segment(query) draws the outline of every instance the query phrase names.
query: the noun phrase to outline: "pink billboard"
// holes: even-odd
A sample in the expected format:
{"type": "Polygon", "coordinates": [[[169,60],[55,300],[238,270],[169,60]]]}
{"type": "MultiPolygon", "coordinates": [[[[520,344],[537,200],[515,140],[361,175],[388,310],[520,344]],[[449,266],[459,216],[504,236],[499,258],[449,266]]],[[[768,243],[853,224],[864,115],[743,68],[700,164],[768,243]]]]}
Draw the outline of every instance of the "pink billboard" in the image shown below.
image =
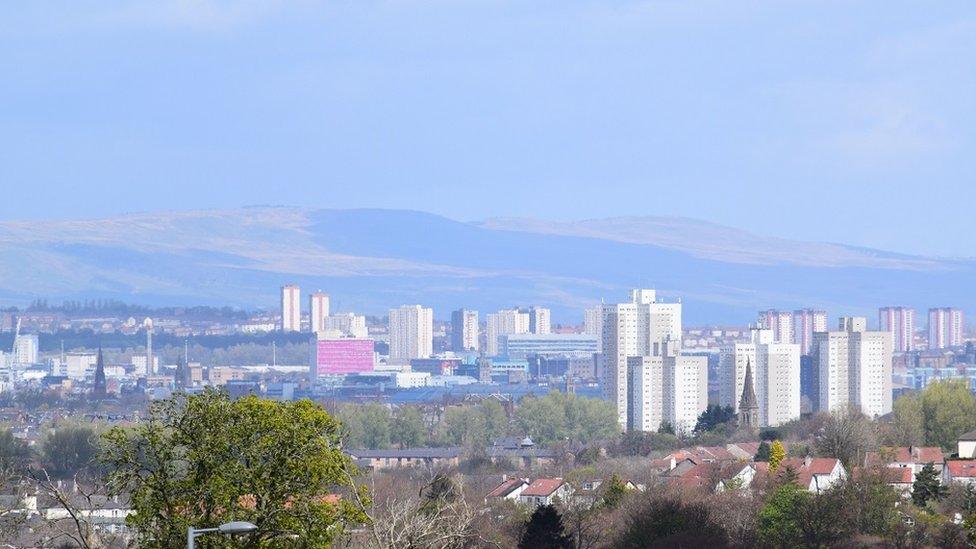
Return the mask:
{"type": "Polygon", "coordinates": [[[316,373],[320,375],[357,373],[362,372],[371,372],[374,368],[374,342],[370,339],[325,339],[317,341],[316,366],[316,373]]]}

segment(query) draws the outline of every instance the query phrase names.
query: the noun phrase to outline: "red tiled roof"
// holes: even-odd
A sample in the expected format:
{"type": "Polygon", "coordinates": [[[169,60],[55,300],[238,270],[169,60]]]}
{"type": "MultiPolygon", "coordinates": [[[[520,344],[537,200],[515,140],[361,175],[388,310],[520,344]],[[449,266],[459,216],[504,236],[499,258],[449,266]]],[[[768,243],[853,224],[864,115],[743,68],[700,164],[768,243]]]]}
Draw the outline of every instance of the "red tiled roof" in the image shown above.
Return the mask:
{"type": "Polygon", "coordinates": [[[971,478],[976,477],[976,461],[964,460],[952,460],[944,462],[952,478],[971,478]]]}
{"type": "Polygon", "coordinates": [[[866,454],[865,461],[866,464],[876,464],[880,462],[882,454],[890,454],[890,456],[884,456],[889,459],[888,463],[911,463],[920,464],[933,463],[940,464],[945,460],[941,447],[887,447],[878,452],[870,452],[866,454]]]}
{"type": "Polygon", "coordinates": [[[521,479],[517,478],[513,478],[504,481],[486,495],[486,498],[501,498],[509,495],[520,486],[526,483],[521,479]]]}
{"type": "Polygon", "coordinates": [[[523,496],[546,497],[550,496],[564,484],[563,478],[555,478],[549,479],[543,478],[534,480],[528,487],[526,487],[521,494],[523,496]]]}

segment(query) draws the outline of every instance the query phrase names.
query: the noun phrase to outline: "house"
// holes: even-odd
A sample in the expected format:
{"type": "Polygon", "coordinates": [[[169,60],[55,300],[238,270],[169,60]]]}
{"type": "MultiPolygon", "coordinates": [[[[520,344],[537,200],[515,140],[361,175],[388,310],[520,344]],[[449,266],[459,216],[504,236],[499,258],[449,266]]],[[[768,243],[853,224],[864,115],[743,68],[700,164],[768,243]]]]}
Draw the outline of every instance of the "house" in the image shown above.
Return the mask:
{"type": "Polygon", "coordinates": [[[753,464],[737,462],[733,463],[723,462],[712,462],[698,465],[673,478],[672,484],[687,488],[704,488],[713,492],[721,492],[729,489],[747,487],[751,484],[756,474],[756,468],[753,464]]]}
{"type": "Polygon", "coordinates": [[[492,445],[486,449],[487,457],[494,463],[504,460],[518,468],[529,468],[535,466],[543,466],[552,465],[556,460],[557,455],[555,451],[537,447],[529,437],[519,438],[504,438],[494,441],[492,445]]]}
{"type": "MultiPolygon", "coordinates": [[[[594,479],[581,482],[578,489],[573,492],[572,497],[573,501],[586,507],[590,507],[601,501],[603,497],[603,490],[600,489],[605,486],[605,482],[601,479],[594,479]]],[[[637,484],[632,481],[622,479],[623,484],[625,491],[629,492],[636,491],[643,492],[646,487],[642,484],[637,484]]]]}
{"type": "Polygon", "coordinates": [[[378,470],[395,467],[423,466],[430,468],[445,466],[455,466],[459,464],[462,453],[461,448],[455,447],[445,448],[418,448],[375,450],[364,449],[358,450],[347,450],[346,452],[360,467],[374,470],[378,470]]]}
{"type": "MultiPolygon", "coordinates": [[[[811,492],[819,492],[829,488],[847,477],[846,473],[839,459],[833,458],[786,458],[780,464],[775,474],[780,477],[790,471],[796,476],[796,484],[811,492]]],[[[769,462],[757,462],[753,464],[759,472],[769,474],[769,462]]]]}
{"type": "Polygon", "coordinates": [[[868,452],[865,456],[865,467],[884,463],[887,467],[900,468],[908,468],[917,474],[926,465],[931,463],[940,474],[945,460],[941,447],[923,447],[910,446],[906,447],[882,447],[879,452],[868,452]]]}
{"type": "Polygon", "coordinates": [[[529,484],[526,479],[516,478],[505,479],[485,496],[486,503],[493,501],[501,501],[503,500],[518,501],[523,491],[529,484]]]}
{"type": "Polygon", "coordinates": [[[726,444],[726,450],[738,459],[748,461],[752,461],[757,454],[758,453],[761,442],[742,442],[738,443],[726,444]]]}
{"type": "Polygon", "coordinates": [[[538,506],[549,505],[553,504],[557,499],[565,501],[573,492],[572,487],[561,478],[541,478],[535,480],[523,489],[519,497],[519,502],[526,505],[538,506]]]}
{"type": "Polygon", "coordinates": [[[976,431],[971,431],[960,436],[957,441],[957,454],[960,459],[972,459],[976,458],[976,431]]]}
{"type": "Polygon", "coordinates": [[[943,469],[943,484],[948,484],[952,482],[957,482],[976,486],[976,461],[968,460],[947,460],[943,469]]]}
{"type": "Polygon", "coordinates": [[[685,459],[690,459],[697,463],[706,463],[720,461],[737,461],[739,458],[724,447],[718,446],[698,446],[679,450],[665,457],[667,458],[673,458],[677,461],[681,461],[685,459]]]}

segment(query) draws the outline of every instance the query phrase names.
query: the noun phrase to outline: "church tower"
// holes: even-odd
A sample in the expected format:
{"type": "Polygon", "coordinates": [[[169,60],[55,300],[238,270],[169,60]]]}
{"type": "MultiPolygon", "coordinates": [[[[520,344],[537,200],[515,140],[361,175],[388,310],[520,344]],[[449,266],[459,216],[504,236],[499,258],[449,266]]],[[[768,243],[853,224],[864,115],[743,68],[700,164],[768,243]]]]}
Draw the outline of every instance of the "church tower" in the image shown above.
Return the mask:
{"type": "Polygon", "coordinates": [[[747,358],[747,363],[743,391],[740,400],[738,410],[738,428],[751,431],[758,431],[759,427],[759,408],[757,399],[755,394],[753,378],[751,368],[751,363],[747,358]]]}

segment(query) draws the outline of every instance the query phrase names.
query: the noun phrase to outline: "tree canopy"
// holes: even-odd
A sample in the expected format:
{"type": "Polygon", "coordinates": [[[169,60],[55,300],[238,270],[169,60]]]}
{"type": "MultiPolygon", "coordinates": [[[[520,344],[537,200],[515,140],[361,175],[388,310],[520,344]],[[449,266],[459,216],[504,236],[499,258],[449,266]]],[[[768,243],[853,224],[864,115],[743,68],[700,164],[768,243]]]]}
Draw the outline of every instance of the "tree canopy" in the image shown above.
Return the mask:
{"type": "Polygon", "coordinates": [[[101,458],[109,470],[107,479],[112,492],[129,494],[134,512],[127,521],[138,534],[141,547],[183,547],[188,526],[209,527],[232,520],[247,520],[258,526],[257,532],[245,539],[230,541],[221,536],[208,540],[208,547],[261,547],[281,544],[284,536],[296,536],[309,546],[325,546],[343,531],[343,526],[366,520],[361,506],[352,503],[366,497],[364,489],[353,486],[350,460],[340,451],[340,424],[323,409],[310,401],[280,402],[249,396],[231,401],[225,393],[209,390],[197,395],[181,395],[151,404],[149,418],[131,429],[115,427],[104,435],[101,458]]]}
{"type": "Polygon", "coordinates": [[[615,411],[608,401],[588,398],[557,392],[552,392],[542,397],[527,396],[520,400],[515,412],[515,422],[521,430],[539,444],[550,444],[556,442],[586,442],[613,437],[620,432],[615,411]]]}

